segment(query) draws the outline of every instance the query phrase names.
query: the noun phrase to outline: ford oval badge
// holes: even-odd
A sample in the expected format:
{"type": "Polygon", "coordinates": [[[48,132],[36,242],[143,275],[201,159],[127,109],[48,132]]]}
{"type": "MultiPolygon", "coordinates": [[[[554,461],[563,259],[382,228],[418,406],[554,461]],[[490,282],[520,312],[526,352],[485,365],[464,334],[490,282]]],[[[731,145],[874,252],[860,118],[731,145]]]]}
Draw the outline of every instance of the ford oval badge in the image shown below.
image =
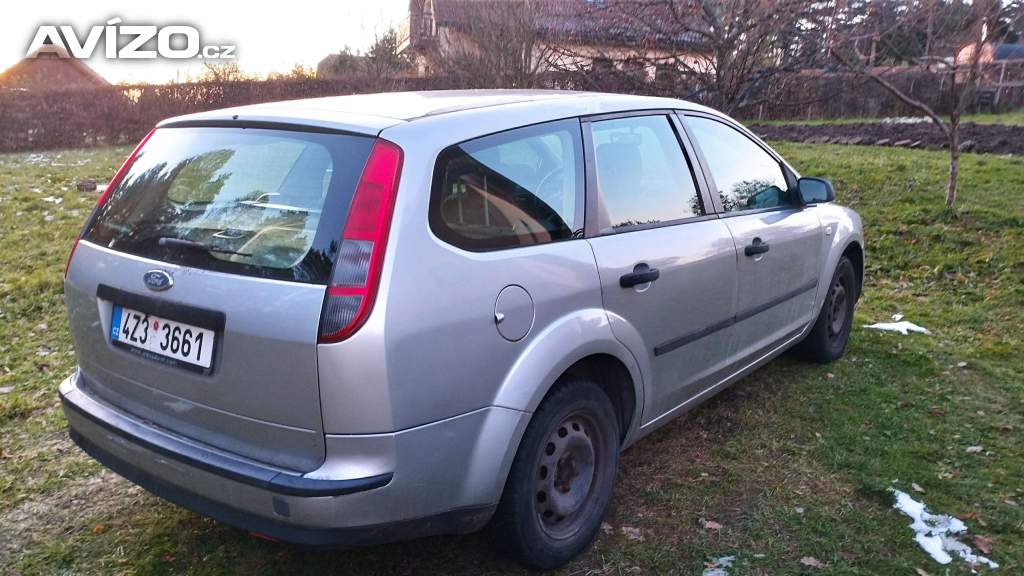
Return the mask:
{"type": "Polygon", "coordinates": [[[144,274],[143,281],[148,288],[154,291],[164,291],[172,287],[173,283],[173,279],[169,273],[163,270],[156,269],[148,271],[144,274]]]}

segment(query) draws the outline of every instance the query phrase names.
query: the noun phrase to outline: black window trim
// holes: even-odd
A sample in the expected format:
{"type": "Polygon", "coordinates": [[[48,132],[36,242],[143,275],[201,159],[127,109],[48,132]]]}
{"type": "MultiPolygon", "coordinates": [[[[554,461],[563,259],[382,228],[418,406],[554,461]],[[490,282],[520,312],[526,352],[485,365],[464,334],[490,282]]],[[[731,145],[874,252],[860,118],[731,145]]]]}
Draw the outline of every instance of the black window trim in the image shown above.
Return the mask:
{"type": "Polygon", "coordinates": [[[697,117],[717,122],[734,129],[764,151],[778,163],[788,186],[787,194],[792,194],[796,186],[796,176],[785,161],[773,150],[762,142],[751,132],[741,125],[726,118],[704,112],[687,110],[678,110],[676,115],[687,137],[691,141],[709,189],[711,199],[720,218],[727,218],[771,212],[803,209],[800,204],[793,202],[773,207],[743,210],[738,210],[727,212],[721,204],[719,193],[707,160],[699,143],[693,134],[692,129],[687,121],[687,117],[697,117]]]}
{"type": "Polygon", "coordinates": [[[579,127],[578,134],[581,139],[580,143],[584,153],[577,161],[583,163],[584,182],[577,185],[574,212],[574,219],[581,222],[570,237],[545,243],[487,247],[471,247],[458,242],[448,234],[439,230],[440,223],[434,207],[435,197],[441,184],[442,172],[441,160],[443,155],[452,148],[474,141],[515,131],[560,122],[575,121],[580,124],[580,116],[575,115],[545,120],[478,135],[446,145],[434,156],[427,212],[428,233],[439,242],[454,249],[472,253],[486,253],[535,248],[555,243],[568,242],[584,238],[578,232],[586,229],[587,214],[585,203],[586,199],[585,186],[586,165],[585,154],[585,139],[582,126],[579,127]]]}
{"type": "Polygon", "coordinates": [[[375,139],[379,137],[380,130],[370,133],[291,121],[243,120],[211,119],[192,119],[186,120],[168,121],[153,128],[156,129],[195,128],[226,128],[272,130],[292,132],[299,132],[367,137],[375,139]]]}
{"type": "Polygon", "coordinates": [[[585,238],[591,238],[614,235],[718,219],[721,213],[716,204],[711,203],[712,196],[705,180],[706,177],[687,135],[680,131],[681,126],[676,117],[679,111],[671,109],[643,109],[591,115],[581,117],[584,149],[586,201],[585,238]],[[595,122],[625,118],[648,116],[661,116],[666,118],[676,137],[682,153],[689,163],[692,176],[705,214],[655,223],[631,225],[604,232],[597,229],[598,184],[596,168],[596,151],[594,147],[591,125],[595,122]]]}

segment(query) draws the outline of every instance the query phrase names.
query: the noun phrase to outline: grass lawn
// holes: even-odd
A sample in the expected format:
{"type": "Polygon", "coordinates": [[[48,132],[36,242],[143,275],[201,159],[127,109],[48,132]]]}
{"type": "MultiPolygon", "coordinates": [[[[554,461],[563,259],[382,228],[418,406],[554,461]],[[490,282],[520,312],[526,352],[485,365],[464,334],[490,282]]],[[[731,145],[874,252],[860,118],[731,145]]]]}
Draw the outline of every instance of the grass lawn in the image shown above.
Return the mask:
{"type": "MultiPolygon", "coordinates": [[[[1024,159],[967,154],[962,162],[962,218],[952,219],[942,212],[945,153],[855,146],[780,144],[779,149],[805,174],[832,177],[841,201],[861,211],[867,234],[867,278],[847,356],[831,366],[806,365],[784,356],[624,453],[608,526],[592,549],[566,569],[564,574],[701,573],[709,559],[735,555],[731,574],[969,574],[966,563],[939,566],[915,545],[908,518],[893,510],[889,487],[911,492],[937,512],[957,514],[981,540],[1003,575],[1024,572],[1024,159]],[[860,325],[885,320],[898,311],[935,334],[903,336],[862,329],[860,325]]],[[[106,472],[69,443],[55,394],[58,382],[72,371],[74,360],[63,311],[61,273],[73,239],[95,200],[95,193],[77,193],[73,183],[84,177],[109,178],[126,148],[0,156],[0,388],[14,387],[0,396],[0,574],[23,574],[422,573],[497,574],[522,572],[515,566],[491,557],[481,537],[438,538],[359,550],[317,552],[266,542],[169,505],[106,472]]]]}
{"type": "MultiPolygon", "coordinates": [[[[1011,111],[1013,112],[968,114],[962,117],[962,122],[972,122],[980,124],[997,124],[1017,126],[1024,126],[1024,110],[1011,111]]],[[[883,118],[861,117],[851,117],[849,118],[825,119],[808,119],[774,120],[763,121],[747,120],[749,124],[807,124],[812,125],[835,124],[852,124],[869,122],[879,122],[883,118]]]]}

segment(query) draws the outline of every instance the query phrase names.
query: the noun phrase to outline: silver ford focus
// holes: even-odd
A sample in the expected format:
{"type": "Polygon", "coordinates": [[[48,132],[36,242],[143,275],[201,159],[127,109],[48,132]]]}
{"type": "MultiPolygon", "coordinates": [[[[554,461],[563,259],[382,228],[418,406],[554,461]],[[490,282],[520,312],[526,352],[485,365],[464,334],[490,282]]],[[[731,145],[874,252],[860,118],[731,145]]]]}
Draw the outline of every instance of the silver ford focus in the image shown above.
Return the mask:
{"type": "Polygon", "coordinates": [[[257,105],[180,117],[161,122],[129,157],[100,198],[69,259],[64,288],[79,367],[59,388],[72,437],[82,449],[119,474],[172,502],[268,538],[313,545],[352,545],[487,528],[496,544],[526,565],[548,569],[566,563],[592,541],[610,500],[620,451],[791,347],[813,362],[835,361],[846,347],[864,268],[862,227],[857,213],[832,203],[834,192],[828,180],[801,177],[775,152],[736,122],[708,108],[673,99],[587,93],[532,91],[463,91],[363,95],[257,105]]]}

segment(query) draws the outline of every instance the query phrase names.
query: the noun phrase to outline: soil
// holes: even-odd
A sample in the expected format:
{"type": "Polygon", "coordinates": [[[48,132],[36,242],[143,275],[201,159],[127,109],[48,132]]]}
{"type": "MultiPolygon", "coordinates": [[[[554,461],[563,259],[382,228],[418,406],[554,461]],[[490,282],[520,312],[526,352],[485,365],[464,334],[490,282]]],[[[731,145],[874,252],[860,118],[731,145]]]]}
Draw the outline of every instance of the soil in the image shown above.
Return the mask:
{"type": "MultiPolygon", "coordinates": [[[[891,146],[914,148],[943,149],[947,148],[947,141],[943,132],[931,122],[903,123],[876,122],[872,123],[807,125],[803,124],[780,124],[776,125],[754,124],[748,127],[765,140],[775,140],[814,143],[891,146]]],[[[966,152],[1024,155],[1024,126],[965,123],[960,126],[961,151],[966,152]]]]}

